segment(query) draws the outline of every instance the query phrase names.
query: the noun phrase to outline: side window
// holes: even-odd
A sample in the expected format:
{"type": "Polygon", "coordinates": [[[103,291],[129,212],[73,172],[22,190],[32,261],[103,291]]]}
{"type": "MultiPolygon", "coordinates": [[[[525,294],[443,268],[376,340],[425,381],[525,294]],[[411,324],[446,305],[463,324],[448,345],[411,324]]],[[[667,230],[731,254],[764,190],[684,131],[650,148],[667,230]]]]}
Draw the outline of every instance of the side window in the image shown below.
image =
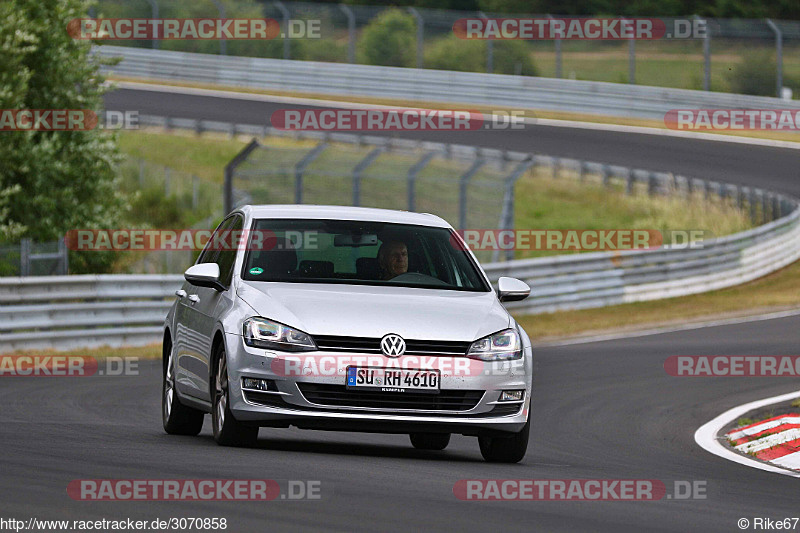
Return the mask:
{"type": "Polygon", "coordinates": [[[233,270],[238,248],[238,241],[242,233],[243,227],[243,220],[241,216],[236,215],[230,219],[230,224],[223,228],[223,231],[228,232],[225,236],[225,241],[227,245],[224,249],[220,250],[215,262],[219,265],[220,273],[220,281],[224,286],[228,287],[232,280],[233,270]]]}
{"type": "Polygon", "coordinates": [[[219,234],[227,228],[232,222],[232,218],[227,218],[220,223],[220,224],[212,234],[203,250],[199,256],[195,264],[211,263],[216,261],[220,250],[216,247],[213,246],[214,240],[214,236],[219,234]]]}

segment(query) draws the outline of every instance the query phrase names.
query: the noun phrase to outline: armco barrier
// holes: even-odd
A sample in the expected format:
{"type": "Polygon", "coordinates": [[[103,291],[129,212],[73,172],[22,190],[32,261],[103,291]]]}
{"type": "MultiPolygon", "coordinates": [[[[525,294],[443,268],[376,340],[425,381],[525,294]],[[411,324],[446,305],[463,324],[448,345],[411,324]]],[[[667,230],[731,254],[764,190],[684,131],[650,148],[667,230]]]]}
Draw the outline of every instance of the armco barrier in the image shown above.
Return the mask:
{"type": "Polygon", "coordinates": [[[635,85],[548,78],[334,63],[238,57],[99,45],[93,50],[102,57],[122,57],[121,63],[103,69],[122,77],[212,84],[268,90],[400,99],[424,102],[436,102],[561,111],[616,116],[663,119],[665,113],[671,109],[692,108],[774,109],[779,108],[800,110],[800,101],[712,92],[635,85]]]}
{"type": "MultiPolygon", "coordinates": [[[[494,283],[501,275],[521,278],[531,285],[532,295],[527,300],[508,304],[509,309],[521,313],[537,313],[594,307],[692,294],[743,283],[779,269],[800,258],[800,211],[793,201],[793,210],[789,215],[745,232],[705,242],[702,248],[588,253],[486,264],[484,268],[494,283]]],[[[100,275],[18,278],[0,278],[0,353],[22,349],[69,348],[108,345],[141,344],[160,341],[163,322],[174,292],[183,283],[180,275],[100,275]]]]}

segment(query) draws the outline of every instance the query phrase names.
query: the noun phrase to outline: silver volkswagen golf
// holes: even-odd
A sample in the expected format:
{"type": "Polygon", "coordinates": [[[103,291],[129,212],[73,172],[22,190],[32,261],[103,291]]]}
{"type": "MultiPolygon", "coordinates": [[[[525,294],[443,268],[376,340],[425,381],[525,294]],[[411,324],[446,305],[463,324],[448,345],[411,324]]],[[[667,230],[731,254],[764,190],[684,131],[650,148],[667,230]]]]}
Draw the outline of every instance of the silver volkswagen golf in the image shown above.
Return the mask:
{"type": "Polygon", "coordinates": [[[474,256],[449,224],[435,215],[378,209],[305,205],[244,206],[230,214],[215,231],[196,263],[185,272],[186,280],[166,318],[163,342],[163,425],[168,434],[198,435],[206,413],[211,413],[214,439],[221,445],[245,446],[255,444],[260,426],[409,434],[414,448],[443,451],[453,433],[478,437],[480,452],[488,462],[519,462],[525,455],[529,438],[532,379],[532,350],[529,338],[500,302],[524,299],[531,291],[523,281],[500,277],[496,293],[474,256]]]}

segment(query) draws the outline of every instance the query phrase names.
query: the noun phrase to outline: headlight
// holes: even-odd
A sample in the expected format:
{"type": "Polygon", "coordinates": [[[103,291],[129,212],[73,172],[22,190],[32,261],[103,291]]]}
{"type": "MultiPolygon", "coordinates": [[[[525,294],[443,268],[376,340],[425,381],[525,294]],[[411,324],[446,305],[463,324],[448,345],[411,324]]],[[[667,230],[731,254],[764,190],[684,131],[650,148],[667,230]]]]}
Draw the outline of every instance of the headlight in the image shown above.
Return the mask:
{"type": "Polygon", "coordinates": [[[475,341],[470,347],[467,354],[468,357],[485,361],[497,361],[519,359],[522,355],[522,347],[519,335],[515,329],[507,329],[475,341]]]}
{"type": "Polygon", "coordinates": [[[279,323],[262,318],[253,317],[244,320],[243,333],[245,344],[252,347],[265,348],[291,352],[316,350],[317,348],[311,337],[307,334],[279,323]]]}

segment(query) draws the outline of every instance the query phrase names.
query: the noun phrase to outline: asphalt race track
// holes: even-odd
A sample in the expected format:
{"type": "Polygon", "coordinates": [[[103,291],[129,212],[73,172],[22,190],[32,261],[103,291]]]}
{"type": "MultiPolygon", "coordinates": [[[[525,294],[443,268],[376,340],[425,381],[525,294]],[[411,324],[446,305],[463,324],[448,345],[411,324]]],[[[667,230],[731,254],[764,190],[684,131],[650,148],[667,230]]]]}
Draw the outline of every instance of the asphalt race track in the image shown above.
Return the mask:
{"type": "Polygon", "coordinates": [[[799,317],[617,340],[536,350],[532,439],[527,457],[518,465],[492,465],[482,462],[475,438],[455,437],[445,452],[414,451],[406,436],[316,432],[287,429],[261,429],[257,449],[218,448],[211,437],[209,416],[200,437],[177,437],[164,434],[160,419],[160,376],[157,363],[142,363],[139,376],[67,378],[5,378],[2,389],[3,429],[0,435],[3,463],[0,502],[18,518],[99,519],[193,517],[226,517],[231,531],[403,531],[418,530],[467,531],[737,531],[738,518],[798,516],[797,479],[745,467],[708,454],[693,442],[694,429],[726,409],[740,403],[797,389],[797,382],[783,378],[679,378],[667,376],[662,365],[667,356],[678,354],[795,354],[799,317]],[[254,502],[87,502],[70,500],[65,489],[72,479],[239,479],[320,480],[322,500],[254,502]],[[514,479],[658,479],[670,490],[675,480],[706,481],[706,500],[627,502],[533,502],[460,502],[452,492],[458,479],[514,479]]]}
{"type": "MultiPolygon", "coordinates": [[[[433,141],[472,145],[582,159],[703,178],[759,187],[800,197],[800,154],[798,150],[651,135],[535,125],[527,125],[521,130],[508,130],[449,132],[424,132],[392,133],[399,136],[433,141]]],[[[279,109],[303,109],[309,106],[217,97],[189,95],[129,89],[121,89],[106,95],[106,109],[138,111],[142,115],[154,115],[249,124],[269,124],[270,114],[279,109]]]]}
{"type": "MultiPolygon", "coordinates": [[[[684,532],[739,531],[737,519],[760,517],[779,519],[800,515],[797,480],[728,462],[699,448],[692,439],[696,428],[732,406],[798,389],[798,381],[786,378],[679,378],[667,376],[662,364],[670,355],[789,355],[797,353],[800,316],[610,341],[536,349],[530,452],[520,465],[492,465],[482,462],[476,439],[457,436],[445,452],[414,451],[406,436],[317,432],[262,428],[256,449],[220,448],[212,441],[209,417],[200,437],[170,437],[162,431],[160,416],[160,367],[154,362],[141,362],[139,376],[70,378],[6,378],[0,389],[3,417],[0,502],[15,518],[96,519],[195,517],[226,517],[229,531],[407,531],[411,530],[496,531],[680,531],[684,532]],[[255,502],[88,502],[71,500],[65,489],[72,479],[231,479],[320,480],[322,500],[255,502]],[[454,497],[453,486],[460,479],[652,479],[664,481],[670,493],[675,480],[706,482],[706,499],[637,502],[465,502],[454,497]]],[[[461,133],[447,140],[591,159],[726,180],[798,194],[797,151],[691,140],[535,126],[522,131],[461,133]]],[[[107,108],[183,117],[248,122],[260,114],[266,118],[275,104],[166,95],[123,90],[107,96],[107,108]]]]}

